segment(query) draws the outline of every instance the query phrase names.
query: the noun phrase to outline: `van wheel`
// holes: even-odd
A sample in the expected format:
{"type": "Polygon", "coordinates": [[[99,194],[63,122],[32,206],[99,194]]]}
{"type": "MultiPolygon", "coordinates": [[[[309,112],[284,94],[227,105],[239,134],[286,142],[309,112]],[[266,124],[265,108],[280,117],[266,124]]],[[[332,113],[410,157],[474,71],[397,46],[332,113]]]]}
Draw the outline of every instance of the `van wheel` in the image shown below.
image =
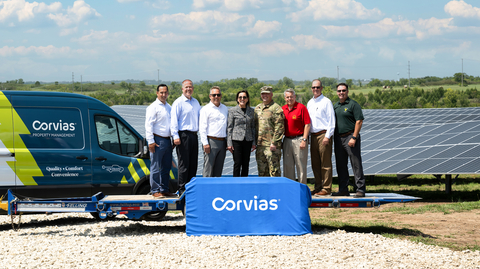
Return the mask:
{"type": "MultiPolygon", "coordinates": [[[[154,221],[158,221],[160,220],[166,215],[167,211],[157,211],[155,212],[146,213],[144,216],[143,214],[142,219],[144,220],[154,221]]],[[[138,189],[136,194],[148,194],[150,191],[150,186],[147,182],[147,184],[144,184],[138,189]]]]}

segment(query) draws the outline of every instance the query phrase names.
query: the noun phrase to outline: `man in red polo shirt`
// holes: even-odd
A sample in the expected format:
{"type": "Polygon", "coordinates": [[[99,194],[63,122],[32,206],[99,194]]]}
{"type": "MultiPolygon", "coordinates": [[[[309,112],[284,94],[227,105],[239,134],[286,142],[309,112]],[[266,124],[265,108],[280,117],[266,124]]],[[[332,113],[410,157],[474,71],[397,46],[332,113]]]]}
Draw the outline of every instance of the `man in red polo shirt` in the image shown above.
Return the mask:
{"type": "Polygon", "coordinates": [[[298,180],[300,183],[307,184],[307,175],[308,147],[308,138],[310,131],[310,117],[307,108],[302,104],[297,102],[295,92],[293,89],[287,89],[284,93],[284,97],[287,104],[282,107],[285,117],[285,137],[283,143],[283,160],[284,176],[293,180],[295,180],[295,166],[297,171],[298,180]]]}

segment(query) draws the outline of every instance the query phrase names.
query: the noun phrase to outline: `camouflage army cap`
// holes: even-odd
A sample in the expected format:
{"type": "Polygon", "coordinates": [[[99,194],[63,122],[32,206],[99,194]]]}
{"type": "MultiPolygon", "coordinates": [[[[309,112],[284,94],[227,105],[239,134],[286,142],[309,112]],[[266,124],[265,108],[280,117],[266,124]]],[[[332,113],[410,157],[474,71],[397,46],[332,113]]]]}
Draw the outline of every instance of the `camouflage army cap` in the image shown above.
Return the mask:
{"type": "Polygon", "coordinates": [[[271,86],[263,86],[261,89],[261,93],[273,93],[273,90],[271,86]]]}

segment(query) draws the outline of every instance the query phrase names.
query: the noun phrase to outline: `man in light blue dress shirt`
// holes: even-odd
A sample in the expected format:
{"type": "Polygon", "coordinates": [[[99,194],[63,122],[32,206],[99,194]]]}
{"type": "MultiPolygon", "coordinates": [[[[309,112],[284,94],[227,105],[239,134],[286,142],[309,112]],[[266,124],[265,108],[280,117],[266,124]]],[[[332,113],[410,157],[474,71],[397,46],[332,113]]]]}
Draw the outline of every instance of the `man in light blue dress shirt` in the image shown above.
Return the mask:
{"type": "Polygon", "coordinates": [[[172,106],[171,117],[171,133],[174,139],[178,160],[178,173],[179,189],[180,193],[183,193],[185,189],[185,185],[191,180],[191,178],[196,176],[198,161],[198,138],[197,133],[199,129],[199,117],[201,108],[199,102],[194,98],[192,96],[194,89],[192,81],[187,79],[182,82],[182,90],[183,94],[175,100],[172,106]]]}

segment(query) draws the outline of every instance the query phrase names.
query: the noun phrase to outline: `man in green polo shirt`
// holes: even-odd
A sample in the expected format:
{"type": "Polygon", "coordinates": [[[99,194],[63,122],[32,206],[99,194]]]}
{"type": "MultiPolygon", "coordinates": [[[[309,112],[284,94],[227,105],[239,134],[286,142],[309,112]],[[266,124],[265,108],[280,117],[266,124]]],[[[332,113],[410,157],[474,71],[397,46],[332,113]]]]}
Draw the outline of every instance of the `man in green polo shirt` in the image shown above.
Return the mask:
{"type": "Polygon", "coordinates": [[[337,86],[337,93],[339,100],[334,106],[336,118],[336,126],[334,136],[334,148],[339,185],[339,191],[331,195],[334,196],[350,196],[348,189],[349,180],[348,165],[348,159],[350,159],[357,189],[354,197],[365,197],[366,190],[361,155],[361,149],[360,130],[362,126],[364,118],[361,107],[357,102],[348,97],[348,85],[340,82],[337,86]]]}

